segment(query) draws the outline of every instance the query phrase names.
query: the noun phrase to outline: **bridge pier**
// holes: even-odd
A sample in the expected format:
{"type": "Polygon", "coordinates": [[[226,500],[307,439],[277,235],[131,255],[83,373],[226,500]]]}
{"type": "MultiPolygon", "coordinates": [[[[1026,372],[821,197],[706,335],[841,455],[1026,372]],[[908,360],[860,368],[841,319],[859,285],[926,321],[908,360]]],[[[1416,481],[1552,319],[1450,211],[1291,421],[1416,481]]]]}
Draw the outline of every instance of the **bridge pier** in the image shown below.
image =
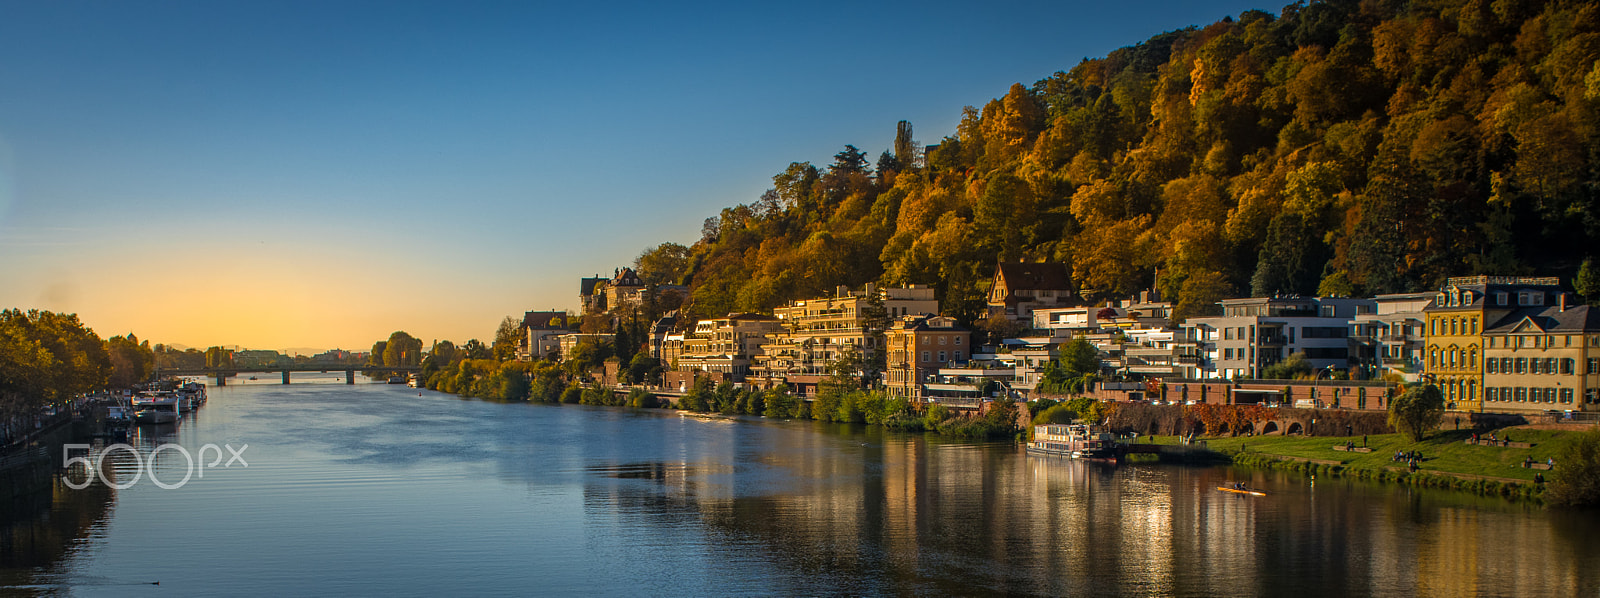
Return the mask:
{"type": "Polygon", "coordinates": [[[290,384],[290,370],[282,370],[282,384],[286,385],[290,384]]]}
{"type": "Polygon", "coordinates": [[[220,387],[226,385],[226,374],[219,373],[215,375],[216,385],[220,387]]]}
{"type": "Polygon", "coordinates": [[[345,375],[345,381],[347,385],[354,385],[355,370],[346,370],[345,375]]]}

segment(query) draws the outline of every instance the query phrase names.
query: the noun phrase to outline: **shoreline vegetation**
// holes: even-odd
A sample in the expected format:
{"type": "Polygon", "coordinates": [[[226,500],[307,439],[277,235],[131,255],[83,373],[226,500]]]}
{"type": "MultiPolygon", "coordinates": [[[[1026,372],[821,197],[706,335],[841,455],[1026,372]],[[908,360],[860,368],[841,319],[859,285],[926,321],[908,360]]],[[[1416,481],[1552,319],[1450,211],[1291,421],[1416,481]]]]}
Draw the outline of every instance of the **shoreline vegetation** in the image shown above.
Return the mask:
{"type": "MultiPolygon", "coordinates": [[[[1464,492],[1559,507],[1593,507],[1600,495],[1596,493],[1595,448],[1600,445],[1600,426],[1580,430],[1554,430],[1513,427],[1496,430],[1497,439],[1513,438],[1517,446],[1490,446],[1471,444],[1472,430],[1438,431],[1418,442],[1398,433],[1348,437],[1310,436],[1197,437],[1190,442],[1201,442],[1221,462],[1249,468],[1293,471],[1464,492]],[[1410,453],[1420,454],[1416,470],[1409,469],[1407,459],[1395,457],[1410,453]],[[1336,448],[1348,444],[1358,448],[1371,448],[1370,452],[1342,451],[1336,448]]],[[[1182,436],[1156,436],[1142,441],[1160,444],[1179,444],[1182,436]]]]}
{"type": "MultiPolygon", "coordinates": [[[[1596,504],[1595,472],[1582,464],[1593,461],[1600,444],[1600,426],[1581,432],[1512,427],[1495,430],[1499,438],[1529,444],[1531,448],[1471,445],[1472,430],[1439,430],[1417,441],[1400,432],[1354,436],[1196,436],[1218,463],[1251,468],[1293,471],[1457,491],[1553,506],[1587,506],[1596,504]],[[1395,454],[1420,453],[1415,472],[1395,454]],[[1547,471],[1524,466],[1553,462],[1564,465],[1547,471]],[[1339,451],[1348,444],[1371,452],[1339,451]]],[[[1033,424],[1058,423],[1082,416],[1093,419],[1107,418],[1118,407],[1083,397],[1061,402],[1046,400],[1022,405],[1007,399],[978,415],[957,415],[937,403],[919,412],[909,401],[874,391],[828,388],[808,402],[781,386],[770,390],[742,389],[730,383],[714,385],[703,378],[675,404],[641,388],[633,388],[624,393],[618,388],[565,383],[554,364],[507,362],[455,390],[449,387],[455,376],[435,376],[429,382],[444,382],[447,388],[427,387],[465,397],[501,401],[667,409],[705,417],[759,416],[764,418],[876,425],[897,432],[928,432],[956,438],[1027,440],[1032,431],[1017,428],[1020,409],[1028,409],[1033,424]],[[519,382],[512,371],[543,371],[519,382]]],[[[1180,444],[1183,436],[1140,436],[1141,443],[1180,444]]],[[[490,365],[469,363],[462,367],[469,371],[490,365]]],[[[1144,455],[1129,462],[1159,462],[1144,455]]]]}

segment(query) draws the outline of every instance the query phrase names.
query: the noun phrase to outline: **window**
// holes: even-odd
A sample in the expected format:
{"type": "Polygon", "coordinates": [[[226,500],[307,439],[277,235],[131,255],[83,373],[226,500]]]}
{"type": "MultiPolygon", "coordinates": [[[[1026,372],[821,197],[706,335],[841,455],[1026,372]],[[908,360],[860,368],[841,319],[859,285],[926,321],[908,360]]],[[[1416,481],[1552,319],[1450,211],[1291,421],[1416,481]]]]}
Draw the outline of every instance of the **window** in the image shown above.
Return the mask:
{"type": "Polygon", "coordinates": [[[1500,358],[1500,372],[1508,374],[1512,372],[1513,365],[1512,364],[1512,358],[1508,357],[1500,358]]]}
{"type": "Polygon", "coordinates": [[[1234,327],[1228,327],[1224,329],[1224,340],[1234,340],[1234,327]]]}
{"type": "Polygon", "coordinates": [[[931,343],[931,337],[925,336],[921,338],[923,339],[921,344],[926,345],[930,345],[931,343]]]}
{"type": "Polygon", "coordinates": [[[1497,402],[1499,399],[1498,388],[1491,387],[1486,389],[1486,401],[1493,402],[1497,402]]]}
{"type": "Polygon", "coordinates": [[[1575,360],[1570,358],[1564,358],[1560,360],[1560,373],[1566,375],[1571,375],[1575,373],[1575,360]]]}
{"type": "Polygon", "coordinates": [[[921,351],[921,361],[925,363],[931,362],[931,353],[928,351],[921,351]]]}
{"type": "Polygon", "coordinates": [[[1588,362],[1587,374],[1600,374],[1600,358],[1590,358],[1588,362]]]}
{"type": "Polygon", "coordinates": [[[1467,365],[1470,367],[1477,368],[1477,361],[1476,348],[1471,348],[1468,353],[1468,361],[1467,365]]]}
{"type": "Polygon", "coordinates": [[[1524,387],[1515,387],[1515,401],[1521,403],[1527,401],[1527,394],[1528,389],[1524,387]]]}
{"type": "Polygon", "coordinates": [[[1554,358],[1545,358],[1544,360],[1543,374],[1557,374],[1557,360],[1554,358]]]}
{"type": "Polygon", "coordinates": [[[1430,332],[1428,333],[1431,335],[1438,335],[1438,319],[1431,319],[1429,323],[1430,332]]]}
{"type": "Polygon", "coordinates": [[[1552,404],[1556,402],[1556,388],[1543,388],[1543,403],[1552,404]]]}
{"type": "Polygon", "coordinates": [[[940,336],[939,339],[939,344],[942,346],[947,344],[948,338],[945,336],[940,336]]]}
{"type": "Polygon", "coordinates": [[[1497,373],[1497,367],[1498,360],[1491,358],[1487,358],[1485,361],[1485,373],[1489,374],[1493,374],[1497,373]]]}
{"type": "Polygon", "coordinates": [[[1559,397],[1560,403],[1567,404],[1573,403],[1573,389],[1569,388],[1561,388],[1559,397]]]}
{"type": "Polygon", "coordinates": [[[1454,349],[1450,349],[1448,352],[1449,361],[1449,365],[1453,367],[1457,365],[1457,355],[1458,351],[1454,349]]]}
{"type": "Polygon", "coordinates": [[[942,350],[938,352],[939,363],[940,362],[942,363],[947,361],[947,352],[942,350]]]}
{"type": "Polygon", "coordinates": [[[957,335],[954,339],[954,345],[959,346],[963,345],[963,337],[957,335]]]}
{"type": "Polygon", "coordinates": [[[1509,298],[1508,297],[1508,293],[1504,292],[1497,292],[1495,295],[1497,304],[1503,306],[1508,305],[1509,298]]]}
{"type": "Polygon", "coordinates": [[[958,361],[963,361],[964,357],[962,350],[956,350],[954,353],[954,360],[960,362],[958,361]]]}
{"type": "Polygon", "coordinates": [[[1432,349],[1430,352],[1430,367],[1435,368],[1439,367],[1439,353],[1437,349],[1432,349]]]}
{"type": "Polygon", "coordinates": [[[1520,374],[1527,373],[1527,358],[1519,357],[1515,359],[1515,373],[1520,374]]]}
{"type": "Polygon", "coordinates": [[[1449,323],[1449,335],[1458,335],[1458,319],[1452,318],[1449,323]]]}
{"type": "Polygon", "coordinates": [[[1591,404],[1600,403],[1600,389],[1592,388],[1585,389],[1585,403],[1591,404]]]}

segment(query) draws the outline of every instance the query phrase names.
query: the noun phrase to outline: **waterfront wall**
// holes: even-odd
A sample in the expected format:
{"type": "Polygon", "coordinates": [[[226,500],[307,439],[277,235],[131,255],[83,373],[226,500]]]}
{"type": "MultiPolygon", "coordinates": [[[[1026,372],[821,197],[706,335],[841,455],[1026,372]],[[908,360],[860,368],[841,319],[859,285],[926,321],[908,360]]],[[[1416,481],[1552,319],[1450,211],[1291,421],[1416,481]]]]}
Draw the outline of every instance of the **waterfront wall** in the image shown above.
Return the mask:
{"type": "Polygon", "coordinates": [[[1152,405],[1136,403],[1119,403],[1111,412],[1106,425],[1114,432],[1153,435],[1286,435],[1337,436],[1394,433],[1388,425],[1386,412],[1350,410],[1275,408],[1252,405],[1152,405]]]}

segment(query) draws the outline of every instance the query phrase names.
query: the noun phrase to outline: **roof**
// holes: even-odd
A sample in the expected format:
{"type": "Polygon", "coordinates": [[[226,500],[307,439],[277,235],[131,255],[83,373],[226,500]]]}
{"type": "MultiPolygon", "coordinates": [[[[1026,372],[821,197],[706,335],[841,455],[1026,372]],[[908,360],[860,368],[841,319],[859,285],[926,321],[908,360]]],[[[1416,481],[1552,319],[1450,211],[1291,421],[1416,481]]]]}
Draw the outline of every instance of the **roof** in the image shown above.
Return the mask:
{"type": "Polygon", "coordinates": [[[596,286],[607,281],[607,279],[598,277],[592,278],[584,278],[580,279],[580,295],[585,296],[593,295],[596,286]]]}
{"type": "Polygon", "coordinates": [[[613,286],[644,286],[643,282],[631,268],[624,267],[620,269],[616,276],[609,282],[613,286]]]}
{"type": "Polygon", "coordinates": [[[547,329],[552,330],[565,328],[564,324],[568,315],[564,312],[553,311],[547,312],[539,312],[531,311],[526,312],[522,323],[522,327],[532,329],[547,329]]]}
{"type": "Polygon", "coordinates": [[[1008,290],[1052,290],[1071,291],[1070,275],[1065,264],[1059,263],[1002,263],[998,265],[997,276],[1004,281],[1008,290]]]}
{"type": "Polygon", "coordinates": [[[1513,310],[1485,329],[1483,334],[1509,334],[1528,331],[1528,324],[1536,328],[1538,333],[1567,334],[1600,332],[1600,311],[1589,305],[1579,305],[1562,310],[1559,306],[1546,306],[1513,310]]]}
{"type": "Polygon", "coordinates": [[[722,319],[746,321],[779,321],[780,319],[775,316],[751,312],[745,312],[741,313],[731,313],[722,319]]]}

